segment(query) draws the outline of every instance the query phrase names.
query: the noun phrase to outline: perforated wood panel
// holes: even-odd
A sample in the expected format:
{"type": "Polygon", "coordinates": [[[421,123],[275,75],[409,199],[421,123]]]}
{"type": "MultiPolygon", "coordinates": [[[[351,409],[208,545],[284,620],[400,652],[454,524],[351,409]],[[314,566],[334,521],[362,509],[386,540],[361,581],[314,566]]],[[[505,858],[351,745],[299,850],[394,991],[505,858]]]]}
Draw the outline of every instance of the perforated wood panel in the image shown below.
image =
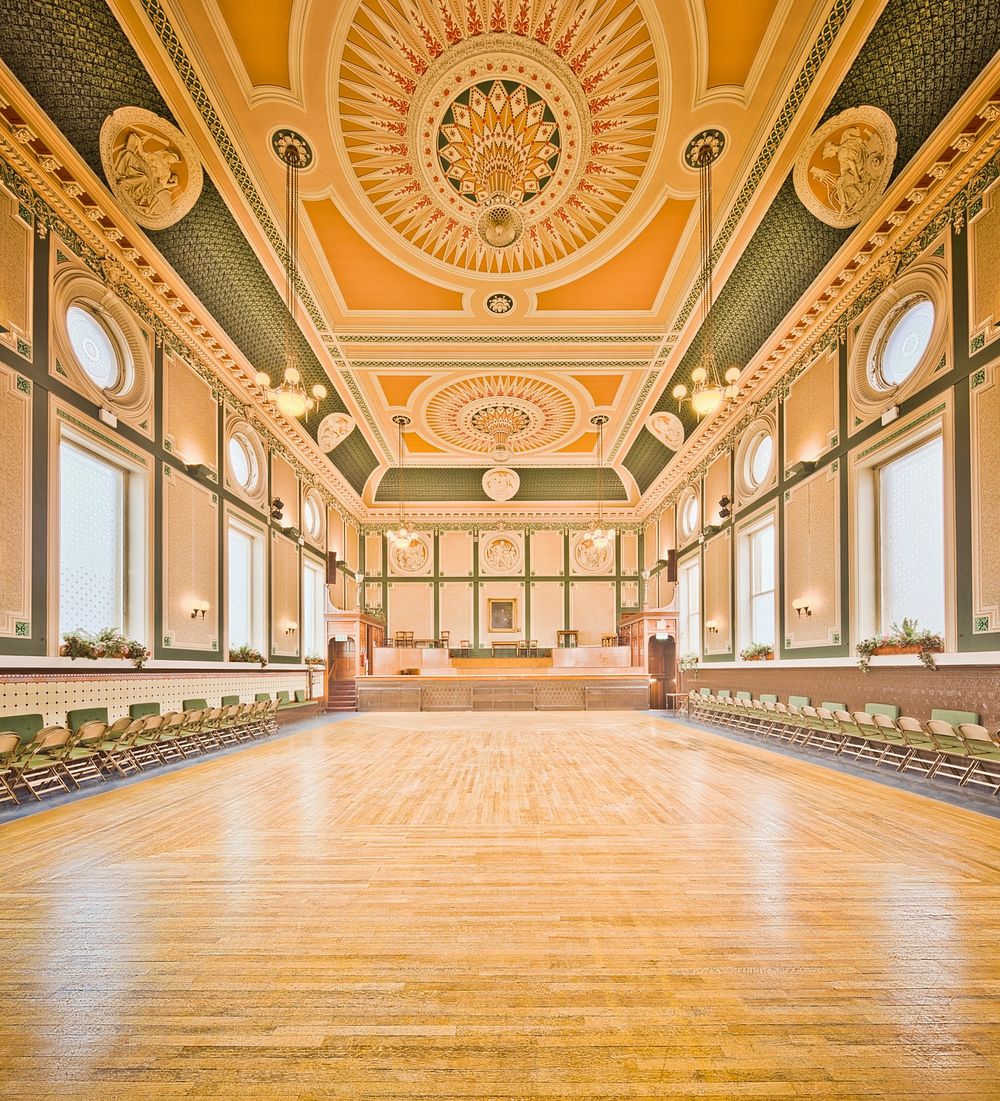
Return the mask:
{"type": "Polygon", "coordinates": [[[457,648],[462,640],[472,640],[473,622],[473,587],[471,583],[450,582],[441,584],[439,592],[440,596],[439,613],[441,630],[450,632],[450,648],[457,648]]]}
{"type": "Polygon", "coordinates": [[[272,452],[271,461],[271,495],[280,499],[283,503],[283,526],[301,528],[301,521],[298,496],[299,492],[298,478],[293,467],[279,455],[272,452]]]}
{"type": "Polygon", "coordinates": [[[564,600],[564,588],[561,582],[532,582],[530,586],[531,614],[531,637],[537,641],[540,647],[547,648],[554,647],[556,643],[556,631],[563,628],[565,615],[564,600]]]}
{"type": "Polygon", "coordinates": [[[432,638],[434,633],[434,591],[431,582],[391,582],[388,586],[388,626],[391,633],[400,630],[413,631],[416,638],[432,638]]]}
{"type": "Polygon", "coordinates": [[[14,336],[27,337],[30,333],[30,319],[32,256],[32,230],[17,216],[18,203],[9,193],[0,189],[0,239],[3,243],[0,253],[0,324],[12,331],[14,336]]]}
{"type": "Polygon", "coordinates": [[[217,473],[217,404],[207,383],[177,357],[169,353],[164,356],[165,377],[164,384],[164,425],[165,441],[170,451],[186,464],[204,464],[217,473]]]}
{"type": "Polygon", "coordinates": [[[705,523],[719,523],[721,507],[720,500],[724,497],[733,497],[730,473],[730,455],[728,451],[715,460],[708,469],[705,479],[704,511],[705,523]]]}
{"type": "Polygon", "coordinates": [[[163,479],[164,512],[163,525],[164,576],[163,581],[163,645],[172,649],[217,651],[220,645],[218,575],[218,496],[213,490],[170,467],[165,467],[163,479]],[[210,605],[205,617],[192,618],[193,605],[200,601],[210,605]]]}
{"type": "Polygon", "coordinates": [[[551,530],[535,531],[531,536],[531,573],[536,576],[562,576],[564,569],[564,546],[565,538],[562,532],[551,530]]]}
{"type": "Polygon", "coordinates": [[[271,549],[272,599],[272,653],[284,656],[294,656],[298,654],[301,629],[299,622],[299,557],[297,544],[285,536],[272,533],[271,549]],[[296,625],[294,630],[289,629],[292,624],[296,625]]]}
{"type": "Polygon", "coordinates": [[[0,637],[31,637],[31,572],[30,531],[31,504],[30,481],[31,428],[31,382],[6,367],[0,365],[0,480],[4,488],[4,521],[0,526],[0,637]]]}
{"type": "Polygon", "coordinates": [[[589,583],[573,582],[570,586],[570,626],[579,631],[579,642],[581,646],[601,644],[601,635],[615,632],[617,628],[616,619],[616,600],[615,585],[611,583],[589,583]]]}
{"type": "Polygon", "coordinates": [[[705,604],[703,624],[714,620],[718,628],[717,633],[709,632],[706,626],[704,635],[706,652],[723,654],[732,652],[732,623],[730,611],[731,572],[731,529],[707,541],[704,550],[704,598],[705,604]]]}
{"type": "Polygon", "coordinates": [[[440,573],[444,576],[471,576],[473,571],[473,541],[471,533],[463,531],[445,531],[439,535],[439,563],[440,573]]]}
{"type": "Polygon", "coordinates": [[[839,590],[839,479],[827,469],[786,491],[784,518],[785,532],[785,646],[827,645],[839,640],[840,619],[839,590]],[[798,599],[807,599],[811,614],[799,616],[791,606],[798,599]]]}
{"type": "Polygon", "coordinates": [[[972,391],[973,470],[972,475],[974,497],[973,518],[973,626],[978,634],[986,630],[1000,630],[1000,556],[997,549],[1000,544],[1000,369],[996,364],[981,373],[982,382],[974,378],[975,385],[972,391]]]}
{"type": "Polygon", "coordinates": [[[785,469],[801,460],[814,460],[829,448],[837,427],[838,356],[836,348],[822,357],[794,382],[785,403],[784,433],[785,469]]]}

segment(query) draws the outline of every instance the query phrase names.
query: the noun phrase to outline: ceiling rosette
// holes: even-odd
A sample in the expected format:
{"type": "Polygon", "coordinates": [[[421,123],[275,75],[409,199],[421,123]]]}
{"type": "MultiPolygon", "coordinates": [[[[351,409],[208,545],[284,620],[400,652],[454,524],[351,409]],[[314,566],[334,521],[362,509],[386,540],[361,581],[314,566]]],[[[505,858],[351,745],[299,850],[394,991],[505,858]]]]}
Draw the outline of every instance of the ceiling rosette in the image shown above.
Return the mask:
{"type": "Polygon", "coordinates": [[[660,118],[660,70],[649,28],[637,0],[435,0],[431,3],[396,0],[360,0],[340,58],[338,91],[340,135],[358,188],[380,217],[409,245],[446,266],[485,274],[527,272],[562,260],[593,241],[627,204],[646,170],[660,118]]]}

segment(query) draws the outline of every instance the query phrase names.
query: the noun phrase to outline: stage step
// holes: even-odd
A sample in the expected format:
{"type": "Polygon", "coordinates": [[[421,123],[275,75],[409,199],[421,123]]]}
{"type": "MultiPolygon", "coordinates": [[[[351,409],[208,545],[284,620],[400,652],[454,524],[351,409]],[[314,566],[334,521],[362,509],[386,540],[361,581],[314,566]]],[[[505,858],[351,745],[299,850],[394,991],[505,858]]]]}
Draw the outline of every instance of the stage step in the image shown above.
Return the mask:
{"type": "Polygon", "coordinates": [[[352,680],[333,681],[330,683],[327,703],[329,711],[358,711],[358,699],[356,682],[352,680]]]}

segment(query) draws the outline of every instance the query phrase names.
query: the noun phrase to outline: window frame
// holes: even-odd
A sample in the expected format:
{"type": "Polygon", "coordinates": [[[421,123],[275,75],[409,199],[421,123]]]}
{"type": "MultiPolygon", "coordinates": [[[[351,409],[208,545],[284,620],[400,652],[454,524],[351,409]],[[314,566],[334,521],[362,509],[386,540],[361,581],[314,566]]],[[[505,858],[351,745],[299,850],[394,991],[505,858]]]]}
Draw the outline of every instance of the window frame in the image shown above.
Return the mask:
{"type": "Polygon", "coordinates": [[[700,531],[702,521],[701,510],[702,506],[700,490],[697,485],[690,485],[683,490],[677,502],[677,525],[681,545],[689,543],[695,539],[700,531]],[[697,510],[692,528],[688,529],[685,525],[685,513],[693,501],[697,510]]]}
{"type": "Polygon", "coordinates": [[[697,552],[680,561],[678,565],[677,597],[678,613],[678,654],[682,657],[685,653],[694,652],[701,658],[703,654],[702,603],[702,554],[697,552]],[[692,593],[696,595],[697,611],[692,614],[690,609],[692,593]],[[692,618],[697,620],[696,636],[692,638],[692,618]],[[690,579],[693,573],[695,579],[693,586],[690,579]]]}
{"type": "Polygon", "coordinates": [[[754,599],[768,590],[753,593],[754,538],[764,529],[771,528],[773,533],[772,589],[773,617],[771,642],[777,655],[779,648],[779,602],[781,590],[779,564],[779,537],[777,507],[773,505],[742,523],[737,527],[737,584],[736,593],[738,637],[739,643],[737,650],[741,650],[753,643],[769,641],[756,637],[753,610],[754,599]]]}
{"type": "Polygon", "coordinates": [[[48,649],[50,656],[57,656],[62,638],[61,612],[61,574],[63,534],[61,516],[62,492],[61,461],[63,444],[69,445],[124,473],[124,548],[121,559],[123,599],[123,633],[153,649],[152,626],[152,479],[151,458],[145,458],[114,442],[98,427],[82,420],[80,413],[55,401],[51,410],[49,464],[50,468],[49,517],[50,531],[53,535],[49,542],[49,571],[51,599],[48,614],[48,649]],[[68,423],[68,416],[76,423],[68,423]]]}
{"type": "Polygon", "coordinates": [[[301,563],[302,577],[300,585],[302,607],[301,612],[302,634],[301,632],[302,658],[314,653],[325,659],[326,640],[325,635],[326,593],[325,566],[320,560],[311,555],[303,553],[301,563]],[[316,575],[317,581],[318,606],[315,608],[316,622],[314,626],[314,637],[311,641],[307,638],[306,623],[306,577],[309,570],[316,575]],[[318,647],[313,645],[318,642],[318,647]]]}
{"type": "Polygon", "coordinates": [[[308,540],[317,546],[322,547],[326,532],[326,505],[318,491],[314,487],[309,487],[302,493],[302,530],[308,540]],[[316,509],[317,523],[315,531],[309,529],[307,522],[307,515],[310,504],[316,509]]]}
{"type": "Polygon", "coordinates": [[[251,541],[250,612],[250,637],[248,645],[266,655],[268,650],[268,620],[267,597],[268,573],[266,530],[250,520],[246,515],[228,507],[225,514],[224,565],[224,581],[226,605],[225,630],[225,652],[227,657],[234,644],[231,635],[230,611],[231,607],[230,532],[232,528],[251,541]]]}

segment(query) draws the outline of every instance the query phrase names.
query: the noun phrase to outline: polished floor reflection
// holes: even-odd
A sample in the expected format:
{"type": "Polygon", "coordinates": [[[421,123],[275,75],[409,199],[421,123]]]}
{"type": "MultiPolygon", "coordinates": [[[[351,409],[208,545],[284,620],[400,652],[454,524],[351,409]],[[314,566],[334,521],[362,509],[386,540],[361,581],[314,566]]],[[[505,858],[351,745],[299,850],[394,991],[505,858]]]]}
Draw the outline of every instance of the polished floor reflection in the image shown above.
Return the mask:
{"type": "Polygon", "coordinates": [[[7,1098],[455,1099],[792,1098],[998,1098],[1000,1089],[1000,825],[993,819],[646,716],[575,714],[369,716],[325,726],[0,827],[0,924],[4,939],[0,986],[0,1096],[7,1098]]]}

